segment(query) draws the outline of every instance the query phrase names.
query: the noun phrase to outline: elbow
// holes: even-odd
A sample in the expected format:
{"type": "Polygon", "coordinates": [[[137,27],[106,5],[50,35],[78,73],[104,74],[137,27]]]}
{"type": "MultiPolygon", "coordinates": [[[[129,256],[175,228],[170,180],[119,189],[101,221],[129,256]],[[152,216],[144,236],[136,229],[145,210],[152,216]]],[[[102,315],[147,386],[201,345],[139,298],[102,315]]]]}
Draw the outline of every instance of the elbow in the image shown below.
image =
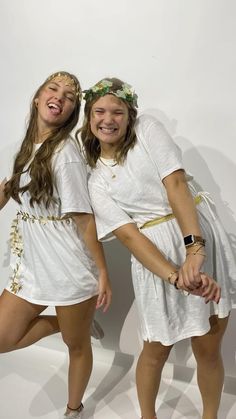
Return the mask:
{"type": "Polygon", "coordinates": [[[140,233],[135,224],[127,224],[113,231],[114,235],[119,239],[124,246],[130,249],[131,246],[132,248],[132,244],[136,239],[137,237],[140,233]]]}

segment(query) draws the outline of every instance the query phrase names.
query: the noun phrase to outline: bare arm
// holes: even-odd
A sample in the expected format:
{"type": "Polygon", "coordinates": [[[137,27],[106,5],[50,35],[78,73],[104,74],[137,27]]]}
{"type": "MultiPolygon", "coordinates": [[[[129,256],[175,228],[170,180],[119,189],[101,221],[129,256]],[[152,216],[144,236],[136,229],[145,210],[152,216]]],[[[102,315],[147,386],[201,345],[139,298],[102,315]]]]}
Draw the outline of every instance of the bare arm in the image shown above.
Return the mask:
{"type": "MultiPolygon", "coordinates": [[[[152,242],[137,229],[136,225],[129,223],[131,224],[126,224],[113,231],[114,235],[123,243],[137,259],[145,267],[153,273],[168,282],[168,277],[170,273],[175,271],[179,268],[169,262],[152,242]]],[[[206,302],[213,300],[218,303],[220,296],[220,289],[213,279],[205,275],[201,274],[201,280],[204,286],[204,287],[191,291],[192,294],[204,297],[206,302]]],[[[188,291],[188,289],[184,283],[178,283],[178,287],[183,290],[188,291]]]]}
{"type": "Polygon", "coordinates": [[[6,197],[4,191],[5,185],[7,181],[7,179],[5,179],[1,182],[0,187],[0,210],[6,205],[9,200],[10,199],[6,197]]]}
{"type": "Polygon", "coordinates": [[[82,213],[73,214],[73,219],[76,223],[79,235],[81,235],[95,262],[99,272],[99,293],[97,303],[97,308],[104,306],[104,311],[107,310],[111,302],[111,289],[109,280],[107,270],[103,248],[101,243],[98,241],[94,217],[92,214],[82,213]]]}
{"type": "Polygon", "coordinates": [[[168,277],[171,271],[176,271],[177,267],[173,265],[169,262],[167,260],[154,244],[144,235],[139,231],[135,224],[131,223],[130,224],[126,224],[113,231],[115,235],[130,251],[139,261],[145,267],[156,275],[167,281],[168,277]]]}
{"type": "MultiPolygon", "coordinates": [[[[178,170],[165,178],[163,182],[167,192],[169,203],[177,220],[183,235],[193,234],[198,236],[202,236],[202,233],[200,229],[195,203],[188,187],[184,171],[178,170]]],[[[181,268],[179,274],[179,279],[180,283],[184,282],[187,287],[197,287],[201,282],[200,270],[204,261],[204,256],[200,255],[187,255],[185,262],[181,268]]]]}

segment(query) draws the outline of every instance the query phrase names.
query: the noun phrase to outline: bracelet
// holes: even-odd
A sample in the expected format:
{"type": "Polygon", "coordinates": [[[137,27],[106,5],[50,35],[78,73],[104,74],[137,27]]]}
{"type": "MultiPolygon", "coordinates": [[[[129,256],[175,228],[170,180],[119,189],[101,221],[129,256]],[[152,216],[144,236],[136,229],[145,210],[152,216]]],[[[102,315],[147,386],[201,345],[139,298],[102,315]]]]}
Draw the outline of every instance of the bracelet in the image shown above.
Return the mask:
{"type": "Polygon", "coordinates": [[[194,255],[201,255],[205,257],[206,257],[205,251],[204,253],[202,253],[199,251],[203,248],[201,247],[204,247],[202,244],[199,248],[194,251],[190,252],[192,251],[189,251],[189,249],[187,249],[186,256],[191,254],[194,255]]]}
{"type": "Polygon", "coordinates": [[[188,249],[191,249],[189,248],[200,246],[201,247],[205,247],[205,243],[201,242],[196,242],[188,246],[184,246],[188,249]]]}
{"type": "Polygon", "coordinates": [[[192,255],[200,255],[206,257],[206,254],[205,253],[195,252],[190,252],[185,254],[187,255],[185,256],[192,255]]]}
{"type": "Polygon", "coordinates": [[[76,409],[72,408],[67,404],[67,408],[72,411],[76,411],[80,412],[83,408],[84,407],[82,401],[80,405],[77,409],[76,407],[76,409]]]}
{"type": "Polygon", "coordinates": [[[173,282],[172,284],[171,279],[174,274],[178,274],[178,271],[174,271],[170,272],[170,273],[167,278],[167,280],[172,286],[173,284],[173,282]]]}
{"type": "Polygon", "coordinates": [[[178,290],[179,290],[178,285],[177,287],[178,281],[178,271],[174,271],[170,272],[170,273],[167,278],[167,281],[172,285],[178,290]],[[174,274],[177,274],[177,276],[174,282],[172,284],[171,279],[174,274]]]}
{"type": "Polygon", "coordinates": [[[174,284],[173,284],[177,291],[178,289],[179,291],[178,284],[178,278],[179,280],[178,276],[175,280],[174,284]]]}

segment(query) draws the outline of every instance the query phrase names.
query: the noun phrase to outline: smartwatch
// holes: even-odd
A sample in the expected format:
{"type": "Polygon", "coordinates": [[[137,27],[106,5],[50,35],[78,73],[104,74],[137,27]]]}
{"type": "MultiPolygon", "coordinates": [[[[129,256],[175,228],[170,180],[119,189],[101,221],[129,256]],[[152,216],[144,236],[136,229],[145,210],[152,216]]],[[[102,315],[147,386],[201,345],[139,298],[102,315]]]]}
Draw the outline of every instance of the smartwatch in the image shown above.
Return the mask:
{"type": "Polygon", "coordinates": [[[197,236],[195,235],[191,234],[184,237],[184,243],[186,247],[192,246],[193,244],[197,243],[197,244],[205,246],[205,241],[206,243],[205,238],[204,240],[201,236],[197,236]]]}

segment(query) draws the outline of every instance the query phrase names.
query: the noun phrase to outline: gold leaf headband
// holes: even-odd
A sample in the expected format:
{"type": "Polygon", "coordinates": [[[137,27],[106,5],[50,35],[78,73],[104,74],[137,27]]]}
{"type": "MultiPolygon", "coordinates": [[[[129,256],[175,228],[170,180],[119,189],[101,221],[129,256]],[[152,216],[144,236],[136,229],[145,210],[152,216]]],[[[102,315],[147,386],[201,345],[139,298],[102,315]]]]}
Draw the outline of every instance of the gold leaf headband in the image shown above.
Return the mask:
{"type": "Polygon", "coordinates": [[[49,76],[46,80],[46,82],[48,82],[54,80],[60,81],[64,81],[65,85],[71,87],[74,92],[76,96],[78,96],[81,101],[82,99],[82,93],[80,85],[74,78],[67,73],[62,72],[58,72],[49,76]]]}

